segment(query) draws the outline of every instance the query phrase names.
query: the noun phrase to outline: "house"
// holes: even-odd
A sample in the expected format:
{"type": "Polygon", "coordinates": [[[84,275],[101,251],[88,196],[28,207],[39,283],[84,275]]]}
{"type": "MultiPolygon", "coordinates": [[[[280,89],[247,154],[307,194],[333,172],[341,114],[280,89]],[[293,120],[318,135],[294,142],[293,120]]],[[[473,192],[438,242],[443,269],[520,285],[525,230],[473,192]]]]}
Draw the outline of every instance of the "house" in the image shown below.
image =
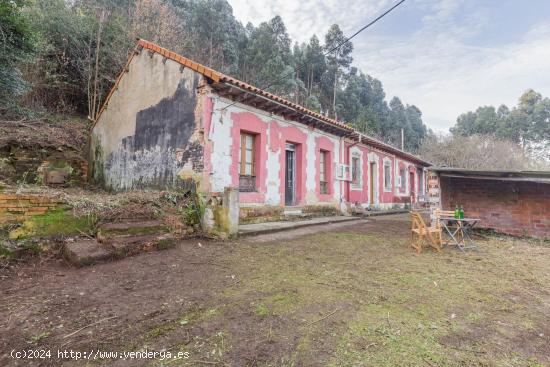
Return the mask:
{"type": "Polygon", "coordinates": [[[92,178],[111,190],[125,190],[137,188],[165,188],[191,180],[205,193],[220,193],[227,187],[238,188],[240,208],[300,206],[328,206],[346,211],[352,206],[386,209],[416,201],[424,192],[427,162],[415,156],[358,132],[346,125],[277,96],[199,64],[145,40],[139,40],[133,53],[108,96],[92,128],[90,140],[92,178]]]}
{"type": "Polygon", "coordinates": [[[517,236],[527,236],[541,238],[550,238],[550,172],[535,171],[473,170],[445,167],[431,167],[429,174],[429,196],[434,206],[439,206],[445,210],[454,210],[457,205],[463,206],[466,217],[476,218],[480,219],[479,227],[517,236]]]}

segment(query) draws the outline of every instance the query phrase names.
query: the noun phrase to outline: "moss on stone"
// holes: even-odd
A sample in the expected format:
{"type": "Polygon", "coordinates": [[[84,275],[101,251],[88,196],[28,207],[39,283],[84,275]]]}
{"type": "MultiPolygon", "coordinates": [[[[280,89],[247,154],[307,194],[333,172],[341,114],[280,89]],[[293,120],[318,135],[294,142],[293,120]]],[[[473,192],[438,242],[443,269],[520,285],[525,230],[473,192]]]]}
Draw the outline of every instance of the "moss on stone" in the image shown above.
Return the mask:
{"type": "Polygon", "coordinates": [[[77,217],[73,215],[68,211],[63,209],[56,209],[45,213],[41,215],[36,215],[25,220],[19,228],[10,231],[9,236],[10,239],[22,239],[34,237],[51,237],[63,235],[67,236],[72,235],[89,232],[95,224],[91,217],[77,217]]]}

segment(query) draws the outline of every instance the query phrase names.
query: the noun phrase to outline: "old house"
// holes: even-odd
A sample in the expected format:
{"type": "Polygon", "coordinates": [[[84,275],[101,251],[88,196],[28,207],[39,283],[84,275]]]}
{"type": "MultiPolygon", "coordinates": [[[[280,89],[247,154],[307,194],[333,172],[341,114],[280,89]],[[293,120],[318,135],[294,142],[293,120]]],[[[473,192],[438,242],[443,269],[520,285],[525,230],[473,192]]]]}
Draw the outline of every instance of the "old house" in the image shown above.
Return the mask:
{"type": "Polygon", "coordinates": [[[91,132],[92,177],[111,190],[126,190],[136,188],[160,188],[177,185],[179,180],[194,180],[205,193],[221,192],[227,187],[238,188],[240,208],[299,206],[329,206],[343,211],[355,206],[385,209],[404,205],[424,194],[425,169],[429,164],[417,157],[355,131],[348,126],[265,91],[206,67],[144,40],[139,40],[133,53],[105,102],[91,132]]]}

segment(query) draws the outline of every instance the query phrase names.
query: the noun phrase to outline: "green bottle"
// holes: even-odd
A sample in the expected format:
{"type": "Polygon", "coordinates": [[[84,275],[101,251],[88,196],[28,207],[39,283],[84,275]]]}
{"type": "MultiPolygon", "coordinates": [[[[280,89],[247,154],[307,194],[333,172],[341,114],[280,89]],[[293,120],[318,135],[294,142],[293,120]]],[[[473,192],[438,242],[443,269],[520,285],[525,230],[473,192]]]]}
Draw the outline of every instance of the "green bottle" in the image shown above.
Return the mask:
{"type": "Polygon", "coordinates": [[[458,205],[455,206],[454,217],[455,219],[459,219],[460,215],[459,213],[459,209],[458,205]]]}
{"type": "Polygon", "coordinates": [[[459,213],[459,217],[460,219],[464,219],[464,213],[463,206],[460,206],[459,213]]]}

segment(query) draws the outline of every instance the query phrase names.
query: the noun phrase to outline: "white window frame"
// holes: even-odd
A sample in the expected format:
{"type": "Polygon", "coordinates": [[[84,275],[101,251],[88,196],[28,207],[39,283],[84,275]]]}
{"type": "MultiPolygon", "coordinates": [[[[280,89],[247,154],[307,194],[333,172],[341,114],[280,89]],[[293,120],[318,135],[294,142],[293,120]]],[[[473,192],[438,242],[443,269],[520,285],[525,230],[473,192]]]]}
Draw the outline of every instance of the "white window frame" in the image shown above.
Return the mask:
{"type": "Polygon", "coordinates": [[[350,178],[349,176],[350,182],[350,188],[353,190],[362,190],[363,184],[363,156],[361,150],[354,147],[350,151],[350,178]],[[353,183],[353,158],[358,159],[358,178],[357,182],[353,183]]]}
{"type": "Polygon", "coordinates": [[[383,159],[383,188],[384,192],[392,192],[393,188],[392,166],[392,160],[387,157],[383,159]],[[385,178],[386,176],[386,169],[389,169],[389,179],[390,187],[387,187],[385,178]]]}

